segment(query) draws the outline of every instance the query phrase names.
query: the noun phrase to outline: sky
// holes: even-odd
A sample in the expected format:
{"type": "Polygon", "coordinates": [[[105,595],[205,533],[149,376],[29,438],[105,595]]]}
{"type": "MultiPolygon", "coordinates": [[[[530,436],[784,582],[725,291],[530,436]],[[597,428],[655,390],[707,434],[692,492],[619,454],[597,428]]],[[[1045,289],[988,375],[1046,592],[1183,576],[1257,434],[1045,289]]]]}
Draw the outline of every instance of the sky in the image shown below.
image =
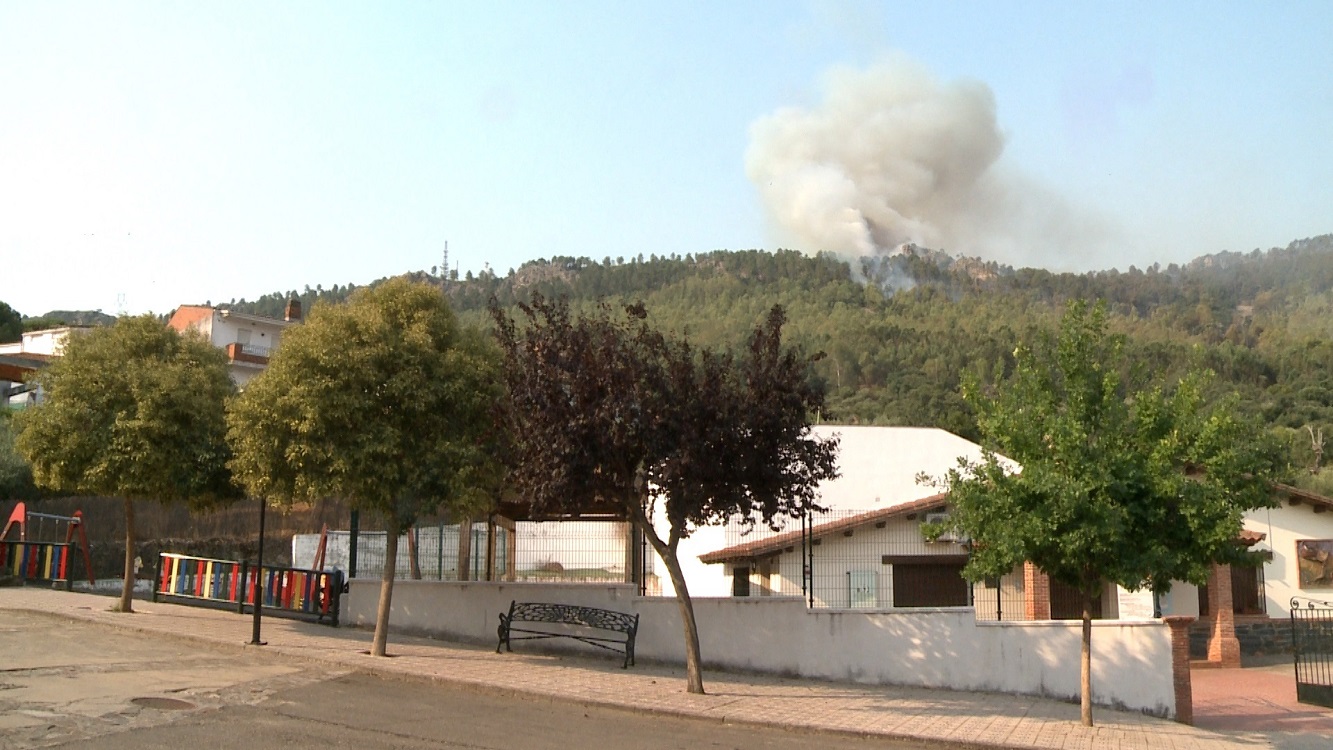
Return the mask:
{"type": "Polygon", "coordinates": [[[461,274],[489,267],[502,275],[532,259],[567,255],[609,258],[784,247],[845,253],[886,252],[907,241],[1009,263],[1075,271],[1184,262],[1201,254],[1278,246],[1333,230],[1333,9],[1328,3],[784,2],[780,0],[625,2],[43,2],[0,1],[0,299],[27,316],[67,308],[131,314],[295,289],[368,281],[441,264],[444,249],[461,274]]]}

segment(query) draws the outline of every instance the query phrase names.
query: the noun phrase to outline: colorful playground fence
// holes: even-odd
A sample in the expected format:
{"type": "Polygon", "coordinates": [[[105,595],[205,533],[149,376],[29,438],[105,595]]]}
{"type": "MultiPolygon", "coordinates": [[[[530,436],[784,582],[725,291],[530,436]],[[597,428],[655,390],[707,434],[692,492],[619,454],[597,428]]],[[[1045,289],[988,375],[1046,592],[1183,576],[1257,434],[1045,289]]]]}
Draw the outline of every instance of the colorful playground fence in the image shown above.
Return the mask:
{"type": "Polygon", "coordinates": [[[265,612],[307,618],[337,626],[340,602],[344,581],[342,571],[323,571],[267,566],[260,570],[243,561],[216,560],[171,553],[160,553],[154,584],[153,601],[168,598],[184,603],[196,602],[234,605],[238,612],[253,611],[254,599],[257,578],[262,590],[262,604],[265,612]]]}
{"type": "Polygon", "coordinates": [[[72,586],[69,567],[73,545],[68,543],[24,541],[0,541],[0,570],[27,581],[48,581],[54,584],[62,584],[69,591],[72,586]]]}

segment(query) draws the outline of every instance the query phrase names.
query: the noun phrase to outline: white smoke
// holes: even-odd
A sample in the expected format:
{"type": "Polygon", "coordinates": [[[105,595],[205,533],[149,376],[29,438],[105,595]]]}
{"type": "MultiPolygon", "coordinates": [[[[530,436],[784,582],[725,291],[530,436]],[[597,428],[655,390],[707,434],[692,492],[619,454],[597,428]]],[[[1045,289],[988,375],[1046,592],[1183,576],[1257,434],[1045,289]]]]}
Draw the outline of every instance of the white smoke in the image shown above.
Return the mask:
{"type": "Polygon", "coordinates": [[[746,162],[748,176],[759,190],[770,216],[802,249],[830,251],[851,258],[890,252],[904,242],[1016,264],[1038,260],[1057,267],[1070,265],[1071,250],[1088,251],[1105,240],[1105,231],[1094,217],[1079,215],[1057,197],[998,165],[1005,139],[997,123],[995,98],[987,85],[976,81],[938,82],[927,70],[900,57],[867,69],[836,68],[827,75],[822,103],[815,109],[784,108],[753,122],[746,162]]]}

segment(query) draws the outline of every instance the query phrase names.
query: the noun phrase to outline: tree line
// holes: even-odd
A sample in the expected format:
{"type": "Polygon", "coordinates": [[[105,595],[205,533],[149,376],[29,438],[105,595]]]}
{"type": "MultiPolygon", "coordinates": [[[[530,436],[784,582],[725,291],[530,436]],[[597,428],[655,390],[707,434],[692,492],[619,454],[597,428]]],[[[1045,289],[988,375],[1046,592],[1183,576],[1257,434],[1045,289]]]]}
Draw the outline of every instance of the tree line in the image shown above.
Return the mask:
{"type": "MultiPolygon", "coordinates": [[[[1015,268],[923,249],[851,263],[825,253],[812,256],[790,251],[718,251],[680,256],[612,258],[561,257],[534,260],[502,276],[489,270],[455,279],[452,274],[416,272],[407,277],[442,288],[462,322],[492,326],[486,307],[492,298],[513,314],[536,293],[547,298],[567,297],[575,309],[643,302],[659,325],[702,346],[723,346],[739,340],[777,304],[787,311],[787,339],[807,352],[825,353],[812,372],[829,387],[825,407],[818,418],[850,423],[941,427],[974,440],[980,436],[975,413],[959,393],[966,376],[991,384],[1013,372],[1015,348],[1056,324],[1070,299],[1098,300],[1106,305],[1108,330],[1126,336],[1122,366],[1177,376],[1198,368],[1217,374],[1208,396],[1240,393],[1240,407],[1272,429],[1286,448],[1285,479],[1308,489],[1333,494],[1333,474],[1318,469],[1309,430],[1333,434],[1333,235],[1323,235],[1267,251],[1215,254],[1186,263],[1075,274],[1015,268]]],[[[309,309],[316,301],[344,301],[356,286],[273,293],[253,302],[233,302],[242,311],[279,316],[288,296],[299,296],[309,309]]]]}

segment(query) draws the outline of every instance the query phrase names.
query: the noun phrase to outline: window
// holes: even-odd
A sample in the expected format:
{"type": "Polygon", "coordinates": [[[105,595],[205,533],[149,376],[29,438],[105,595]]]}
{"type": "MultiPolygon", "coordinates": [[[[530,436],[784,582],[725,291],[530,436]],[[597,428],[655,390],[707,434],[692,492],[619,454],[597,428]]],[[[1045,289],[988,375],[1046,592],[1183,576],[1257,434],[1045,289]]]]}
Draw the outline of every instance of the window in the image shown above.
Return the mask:
{"type": "Polygon", "coordinates": [[[746,597],[750,596],[750,570],[749,566],[738,566],[733,568],[733,588],[732,595],[738,597],[746,597]]]}

